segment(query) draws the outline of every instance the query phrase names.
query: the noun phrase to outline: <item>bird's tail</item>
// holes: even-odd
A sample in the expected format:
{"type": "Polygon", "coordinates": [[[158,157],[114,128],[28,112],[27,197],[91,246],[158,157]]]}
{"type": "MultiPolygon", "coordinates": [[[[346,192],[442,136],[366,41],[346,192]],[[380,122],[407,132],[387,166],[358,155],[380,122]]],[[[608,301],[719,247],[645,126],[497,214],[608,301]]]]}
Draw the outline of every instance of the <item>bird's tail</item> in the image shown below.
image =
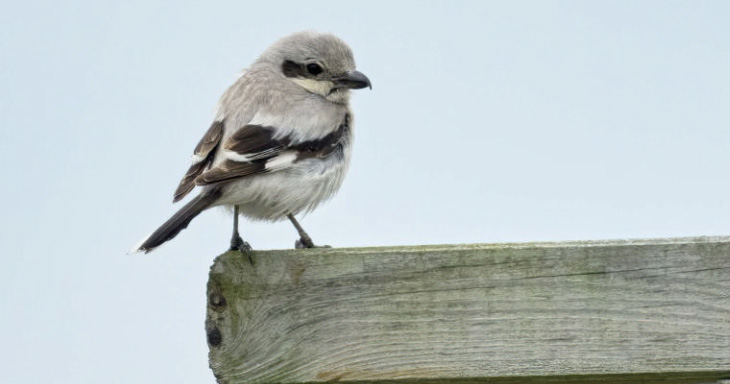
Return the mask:
{"type": "Polygon", "coordinates": [[[204,210],[208,208],[221,196],[220,189],[217,188],[204,191],[185,205],[155,231],[131,250],[131,254],[140,251],[147,253],[151,251],[160,245],[172,239],[182,230],[186,228],[193,218],[194,218],[204,210]]]}

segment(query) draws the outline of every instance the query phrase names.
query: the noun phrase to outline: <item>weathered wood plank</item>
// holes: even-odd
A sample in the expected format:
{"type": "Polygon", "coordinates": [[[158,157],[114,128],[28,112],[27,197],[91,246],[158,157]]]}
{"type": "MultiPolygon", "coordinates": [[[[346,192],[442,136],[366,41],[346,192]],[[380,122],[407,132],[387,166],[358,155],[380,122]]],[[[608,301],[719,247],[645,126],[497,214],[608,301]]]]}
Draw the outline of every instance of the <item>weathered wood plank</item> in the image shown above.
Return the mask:
{"type": "Polygon", "coordinates": [[[730,237],[514,244],[458,245],[354,249],[328,249],[254,252],[254,265],[235,251],[218,256],[210,272],[206,326],[210,350],[210,365],[220,383],[298,383],[336,381],[501,383],[524,382],[665,382],[704,383],[730,377],[730,237]]]}

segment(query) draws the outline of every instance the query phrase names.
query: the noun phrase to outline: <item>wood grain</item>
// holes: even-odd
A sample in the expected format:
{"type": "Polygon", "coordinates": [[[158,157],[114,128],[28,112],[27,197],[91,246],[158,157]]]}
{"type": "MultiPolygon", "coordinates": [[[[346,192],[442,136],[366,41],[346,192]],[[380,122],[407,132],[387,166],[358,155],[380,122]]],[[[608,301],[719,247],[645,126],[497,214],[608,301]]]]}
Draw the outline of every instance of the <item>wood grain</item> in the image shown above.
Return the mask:
{"type": "Polygon", "coordinates": [[[206,326],[211,367],[219,383],[392,382],[616,382],[661,382],[704,383],[730,377],[730,237],[549,243],[457,245],[351,249],[322,249],[254,252],[254,266],[237,251],[218,256],[210,272],[206,326]]]}

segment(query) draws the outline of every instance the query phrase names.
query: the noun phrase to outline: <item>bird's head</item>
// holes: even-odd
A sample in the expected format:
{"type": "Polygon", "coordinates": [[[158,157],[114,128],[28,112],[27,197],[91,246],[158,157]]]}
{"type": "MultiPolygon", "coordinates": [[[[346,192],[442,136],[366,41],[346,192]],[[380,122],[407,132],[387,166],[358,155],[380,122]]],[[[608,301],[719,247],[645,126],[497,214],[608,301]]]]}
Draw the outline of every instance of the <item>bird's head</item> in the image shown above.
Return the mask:
{"type": "Polygon", "coordinates": [[[334,102],[342,103],[347,101],[350,89],[359,89],[372,86],[369,79],[356,69],[352,51],[342,40],[331,34],[306,31],[293,34],[283,38],[275,43],[262,54],[257,63],[268,66],[279,72],[288,80],[304,88],[308,91],[326,98],[334,102]]]}

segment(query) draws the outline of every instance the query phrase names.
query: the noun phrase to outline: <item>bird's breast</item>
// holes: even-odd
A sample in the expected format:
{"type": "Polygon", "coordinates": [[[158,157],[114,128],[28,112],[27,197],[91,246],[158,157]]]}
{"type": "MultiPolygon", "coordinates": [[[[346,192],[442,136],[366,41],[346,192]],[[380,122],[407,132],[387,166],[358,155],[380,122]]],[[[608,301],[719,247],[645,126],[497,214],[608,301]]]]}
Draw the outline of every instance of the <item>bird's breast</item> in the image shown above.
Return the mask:
{"type": "Polygon", "coordinates": [[[239,205],[242,214],[252,219],[259,220],[274,221],[284,219],[287,214],[296,214],[310,212],[323,202],[328,200],[338,191],[341,186],[349,164],[350,145],[342,146],[341,157],[330,156],[323,158],[308,158],[294,164],[288,169],[256,176],[235,181],[225,186],[224,198],[219,203],[226,205],[239,205]]]}

